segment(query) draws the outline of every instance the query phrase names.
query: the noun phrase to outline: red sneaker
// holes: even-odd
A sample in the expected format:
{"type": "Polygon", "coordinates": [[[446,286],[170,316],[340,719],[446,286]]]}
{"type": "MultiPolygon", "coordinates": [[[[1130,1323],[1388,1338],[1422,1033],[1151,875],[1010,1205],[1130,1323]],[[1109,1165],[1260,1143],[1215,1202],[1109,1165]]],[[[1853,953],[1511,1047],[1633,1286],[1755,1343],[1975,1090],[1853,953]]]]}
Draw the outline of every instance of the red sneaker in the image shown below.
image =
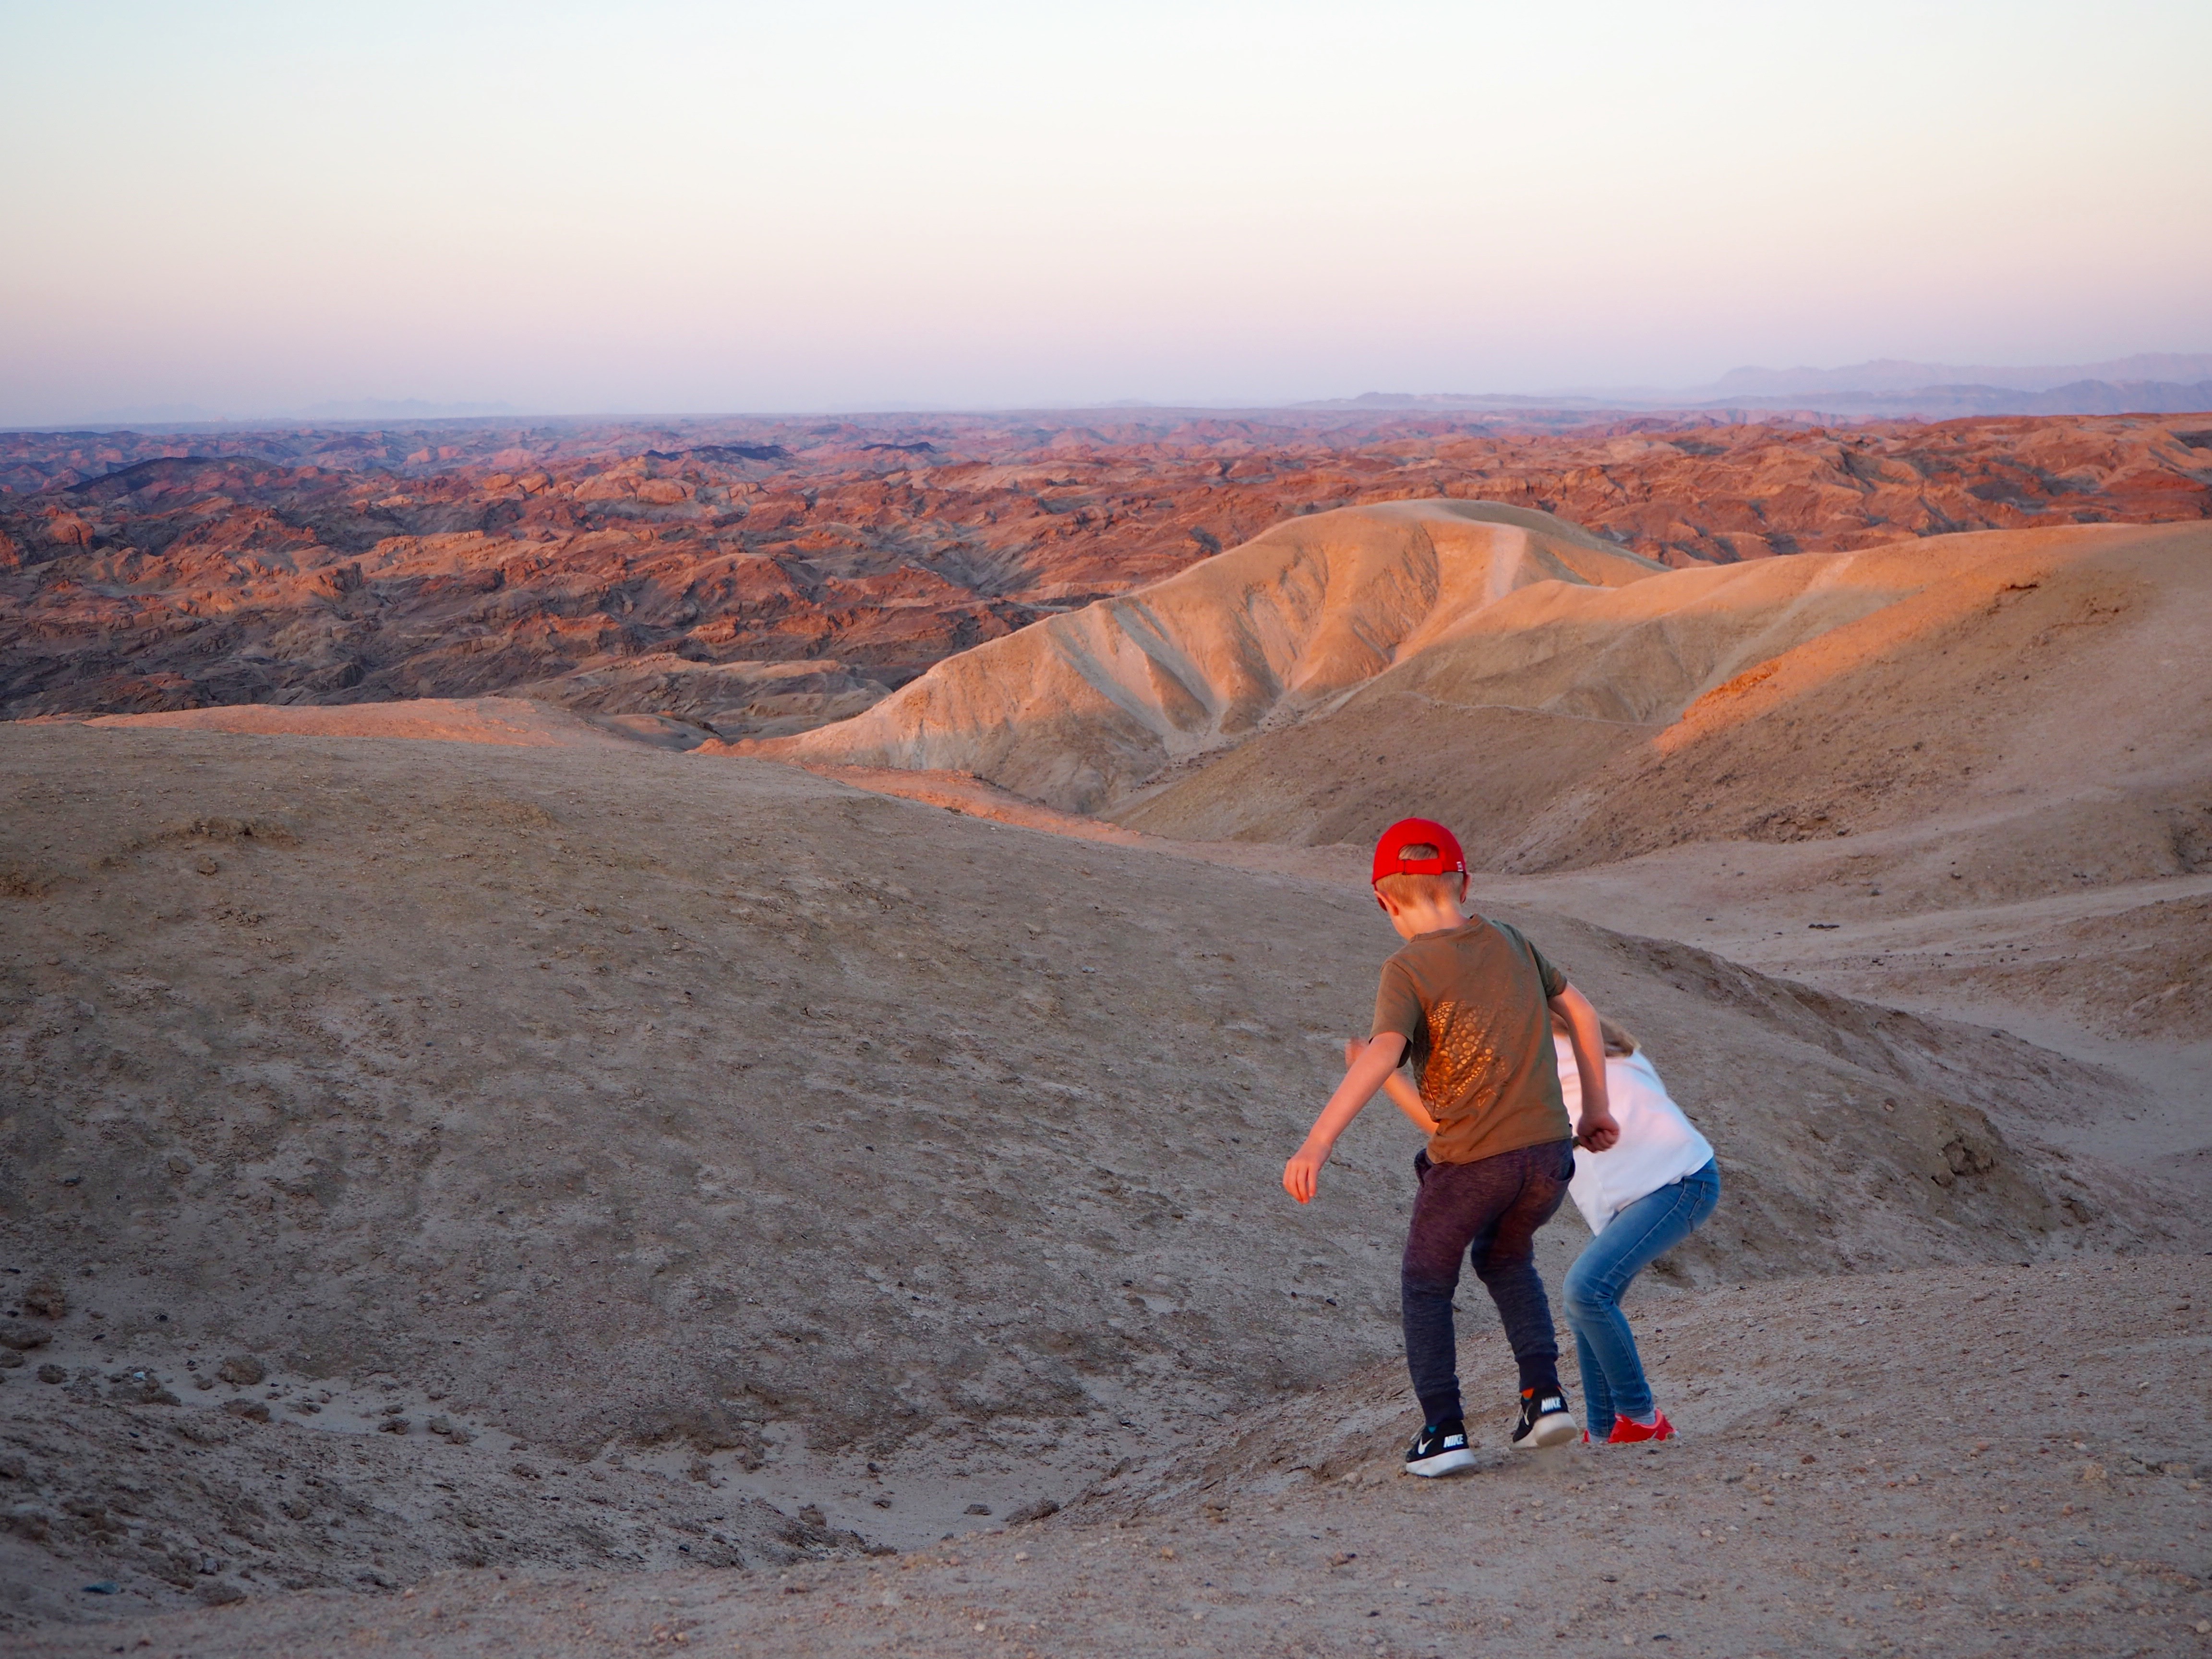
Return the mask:
{"type": "Polygon", "coordinates": [[[1655,1413],[1656,1421],[1652,1425],[1639,1425],[1625,1417],[1617,1417],[1607,1443],[1625,1443],[1668,1440],[1675,1436],[1675,1430],[1662,1411],[1655,1413]]]}

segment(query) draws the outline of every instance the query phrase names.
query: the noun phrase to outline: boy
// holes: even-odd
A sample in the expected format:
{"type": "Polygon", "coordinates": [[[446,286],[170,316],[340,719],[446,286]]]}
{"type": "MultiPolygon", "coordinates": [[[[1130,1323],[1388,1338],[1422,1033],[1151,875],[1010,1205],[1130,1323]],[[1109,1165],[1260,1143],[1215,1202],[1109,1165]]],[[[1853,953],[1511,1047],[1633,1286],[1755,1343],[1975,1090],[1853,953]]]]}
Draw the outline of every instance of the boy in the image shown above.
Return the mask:
{"type": "Polygon", "coordinates": [[[1511,1442],[1526,1448],[1560,1445],[1577,1433],[1557,1374],[1558,1351],[1547,1297],[1534,1264],[1533,1236],[1560,1206],[1574,1173],[1575,1141],[1601,1153],[1619,1136],[1607,1103],[1602,1041],[1595,1010],[1516,929],[1462,913],[1468,882],[1463,853],[1449,830],[1431,820],[1404,819],[1387,830],[1375,851],[1371,883],[1379,903],[1407,945],[1384,964],[1369,1041],[1284,1170],[1284,1187],[1302,1204],[1314,1198],[1319,1171],[1340,1135],[1404,1060],[1418,1067],[1431,1139],[1414,1164],[1419,1183],[1401,1268],[1401,1305],[1408,1367],[1425,1423],[1406,1457],[1407,1473],[1432,1477],[1471,1466],[1458,1382],[1452,1304],[1462,1255],[1469,1255],[1503,1321],[1520,1370],[1521,1413],[1511,1442]],[[1550,1017],[1554,1009],[1568,1024],[1583,1094],[1580,1137],[1575,1135],[1562,1102],[1550,1017]]]}

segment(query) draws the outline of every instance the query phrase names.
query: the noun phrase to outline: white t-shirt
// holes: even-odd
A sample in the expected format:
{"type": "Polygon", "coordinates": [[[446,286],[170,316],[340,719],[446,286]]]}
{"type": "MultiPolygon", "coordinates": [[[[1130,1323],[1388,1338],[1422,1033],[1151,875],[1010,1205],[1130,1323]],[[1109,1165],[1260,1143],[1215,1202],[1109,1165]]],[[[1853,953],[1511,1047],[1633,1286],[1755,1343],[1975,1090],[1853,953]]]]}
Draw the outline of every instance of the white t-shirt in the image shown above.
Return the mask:
{"type": "MultiPolygon", "coordinates": [[[[1602,1154],[1576,1147],[1576,1171],[1569,1190],[1594,1235],[1601,1231],[1613,1216],[1628,1205],[1700,1169],[1715,1156],[1712,1148],[1668,1096],[1654,1067],[1641,1051],[1626,1057],[1606,1058],[1609,1109],[1621,1130],[1617,1143],[1602,1154]]],[[[1564,1102],[1570,1118],[1579,1131],[1582,1097],[1579,1071],[1570,1040],[1555,1032],[1554,1040],[1564,1102]]]]}

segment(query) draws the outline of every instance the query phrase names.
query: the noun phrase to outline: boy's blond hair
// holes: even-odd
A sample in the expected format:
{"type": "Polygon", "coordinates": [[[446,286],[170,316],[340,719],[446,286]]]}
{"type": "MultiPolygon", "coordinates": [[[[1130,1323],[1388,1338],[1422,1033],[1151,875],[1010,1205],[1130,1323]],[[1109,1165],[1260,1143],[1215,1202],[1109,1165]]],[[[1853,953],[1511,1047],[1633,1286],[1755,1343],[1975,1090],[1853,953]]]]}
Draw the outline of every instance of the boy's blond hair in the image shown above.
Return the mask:
{"type": "Polygon", "coordinates": [[[1401,905],[1416,904],[1431,898],[1447,903],[1456,903],[1462,896],[1465,878],[1458,874],[1424,874],[1393,872],[1375,882],[1376,891],[1401,905]]]}
{"type": "MultiPolygon", "coordinates": [[[[1375,891],[1402,905],[1417,904],[1431,898],[1455,904],[1462,896],[1466,878],[1456,872],[1431,874],[1395,872],[1382,876],[1374,882],[1375,891]]],[[[1401,856],[1408,860],[1432,860],[1440,856],[1440,849],[1430,843],[1415,843],[1401,848],[1401,856]]]]}

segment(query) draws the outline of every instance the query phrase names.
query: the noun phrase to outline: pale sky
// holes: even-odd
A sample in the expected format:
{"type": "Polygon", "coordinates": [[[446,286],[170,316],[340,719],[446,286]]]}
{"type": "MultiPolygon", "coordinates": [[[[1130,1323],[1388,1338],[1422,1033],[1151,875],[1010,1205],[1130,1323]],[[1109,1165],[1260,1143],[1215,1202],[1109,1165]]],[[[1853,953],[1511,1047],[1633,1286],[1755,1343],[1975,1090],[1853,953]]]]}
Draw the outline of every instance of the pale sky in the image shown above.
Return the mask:
{"type": "Polygon", "coordinates": [[[289,3],[0,1],[0,424],[187,403],[237,416],[364,397],[509,403],[529,411],[713,411],[1276,401],[1379,390],[1491,392],[1705,382],[1735,365],[1842,364],[1883,356],[2002,366],[2212,349],[2212,5],[2199,0],[1824,4],[1461,3],[289,3]]]}

